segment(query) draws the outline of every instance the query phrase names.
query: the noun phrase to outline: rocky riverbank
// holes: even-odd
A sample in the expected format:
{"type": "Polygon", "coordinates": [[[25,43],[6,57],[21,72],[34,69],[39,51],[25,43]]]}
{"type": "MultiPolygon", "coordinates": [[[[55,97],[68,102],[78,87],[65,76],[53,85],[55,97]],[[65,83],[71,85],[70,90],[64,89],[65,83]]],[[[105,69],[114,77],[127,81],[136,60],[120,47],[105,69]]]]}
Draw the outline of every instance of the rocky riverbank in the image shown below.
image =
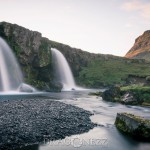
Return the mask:
{"type": "Polygon", "coordinates": [[[139,140],[150,141],[150,120],[142,118],[143,117],[132,115],[134,114],[122,113],[117,113],[117,115],[115,123],[116,127],[123,132],[139,140]]]}
{"type": "Polygon", "coordinates": [[[91,121],[89,117],[93,114],[80,108],[49,99],[37,98],[32,99],[10,100],[0,101],[0,138],[1,136],[0,145],[0,150],[7,149],[15,149],[15,148],[31,144],[39,143],[43,142],[45,137],[51,140],[61,139],[65,137],[65,136],[69,136],[75,134],[79,134],[87,131],[95,126],[91,121]]]}
{"type": "MultiPolygon", "coordinates": [[[[150,106],[150,87],[149,85],[133,84],[132,85],[122,86],[113,86],[108,89],[102,93],[103,92],[99,92],[99,97],[100,95],[103,99],[104,100],[113,102],[117,102],[128,105],[135,105],[150,106]]],[[[96,95],[98,94],[96,93],[95,93],[96,95]]]]}

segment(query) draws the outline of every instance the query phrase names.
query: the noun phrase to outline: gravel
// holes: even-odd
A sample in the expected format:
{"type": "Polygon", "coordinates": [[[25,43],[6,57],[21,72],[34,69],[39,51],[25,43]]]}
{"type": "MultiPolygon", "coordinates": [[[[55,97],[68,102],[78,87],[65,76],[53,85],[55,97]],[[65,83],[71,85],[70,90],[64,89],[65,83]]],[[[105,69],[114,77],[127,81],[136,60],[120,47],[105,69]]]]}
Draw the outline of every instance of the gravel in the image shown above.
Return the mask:
{"type": "Polygon", "coordinates": [[[89,131],[91,129],[96,125],[91,122],[89,117],[93,114],[80,108],[57,101],[49,99],[39,98],[31,98],[33,99],[7,100],[0,101],[0,149],[13,149],[24,146],[29,145],[35,144],[43,142],[45,137],[51,140],[55,140],[62,139],[66,137],[74,134],[78,134],[89,131]]]}

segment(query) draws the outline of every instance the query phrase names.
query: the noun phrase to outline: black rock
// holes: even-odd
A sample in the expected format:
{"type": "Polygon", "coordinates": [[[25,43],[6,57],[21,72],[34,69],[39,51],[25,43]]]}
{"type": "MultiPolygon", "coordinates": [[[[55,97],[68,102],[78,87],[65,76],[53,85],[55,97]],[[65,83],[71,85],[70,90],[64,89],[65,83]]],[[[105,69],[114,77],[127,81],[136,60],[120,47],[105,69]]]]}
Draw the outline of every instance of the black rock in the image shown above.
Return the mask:
{"type": "Polygon", "coordinates": [[[59,139],[75,134],[79,134],[87,131],[95,126],[91,121],[89,117],[93,114],[80,108],[70,105],[65,104],[60,102],[48,99],[36,98],[38,99],[10,100],[4,101],[0,101],[0,138],[1,136],[0,145],[0,149],[14,149],[17,147],[23,146],[27,144],[31,144],[44,142],[45,136],[49,140],[55,140],[59,139]]]}

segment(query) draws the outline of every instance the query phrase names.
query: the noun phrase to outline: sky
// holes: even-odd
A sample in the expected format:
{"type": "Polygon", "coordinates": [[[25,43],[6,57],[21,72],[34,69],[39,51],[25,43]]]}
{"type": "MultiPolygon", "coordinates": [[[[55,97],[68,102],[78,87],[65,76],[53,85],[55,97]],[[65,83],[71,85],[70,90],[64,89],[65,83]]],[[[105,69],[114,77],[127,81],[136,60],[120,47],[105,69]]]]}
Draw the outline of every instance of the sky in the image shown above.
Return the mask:
{"type": "Polygon", "coordinates": [[[4,21],[17,24],[33,31],[41,32],[43,37],[47,37],[51,40],[66,44],[87,51],[94,53],[111,54],[119,56],[124,56],[127,52],[133,45],[136,38],[141,35],[145,31],[150,29],[150,0],[0,0],[0,22],[4,21]]]}

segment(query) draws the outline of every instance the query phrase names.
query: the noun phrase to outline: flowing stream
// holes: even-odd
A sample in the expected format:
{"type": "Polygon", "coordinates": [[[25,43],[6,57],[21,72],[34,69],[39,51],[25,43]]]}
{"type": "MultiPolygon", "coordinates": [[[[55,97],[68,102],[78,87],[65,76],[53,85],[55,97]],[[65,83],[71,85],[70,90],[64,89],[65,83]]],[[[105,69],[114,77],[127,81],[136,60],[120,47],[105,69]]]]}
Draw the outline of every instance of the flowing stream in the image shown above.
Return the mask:
{"type": "Polygon", "coordinates": [[[26,147],[22,150],[29,150],[27,149],[34,150],[72,150],[76,149],[83,150],[149,150],[150,146],[150,143],[137,141],[123,134],[117,130],[114,124],[117,112],[126,112],[133,113],[137,115],[143,116],[146,118],[150,118],[149,113],[150,115],[150,107],[144,107],[136,106],[124,105],[116,103],[103,101],[101,97],[93,96],[88,96],[89,90],[85,91],[74,91],[70,92],[52,93],[48,93],[45,95],[56,100],[82,108],[91,112],[95,115],[91,116],[91,122],[97,123],[97,127],[93,128],[89,132],[78,135],[73,135],[64,139],[55,141],[49,141],[45,144],[37,145],[26,147]]]}

